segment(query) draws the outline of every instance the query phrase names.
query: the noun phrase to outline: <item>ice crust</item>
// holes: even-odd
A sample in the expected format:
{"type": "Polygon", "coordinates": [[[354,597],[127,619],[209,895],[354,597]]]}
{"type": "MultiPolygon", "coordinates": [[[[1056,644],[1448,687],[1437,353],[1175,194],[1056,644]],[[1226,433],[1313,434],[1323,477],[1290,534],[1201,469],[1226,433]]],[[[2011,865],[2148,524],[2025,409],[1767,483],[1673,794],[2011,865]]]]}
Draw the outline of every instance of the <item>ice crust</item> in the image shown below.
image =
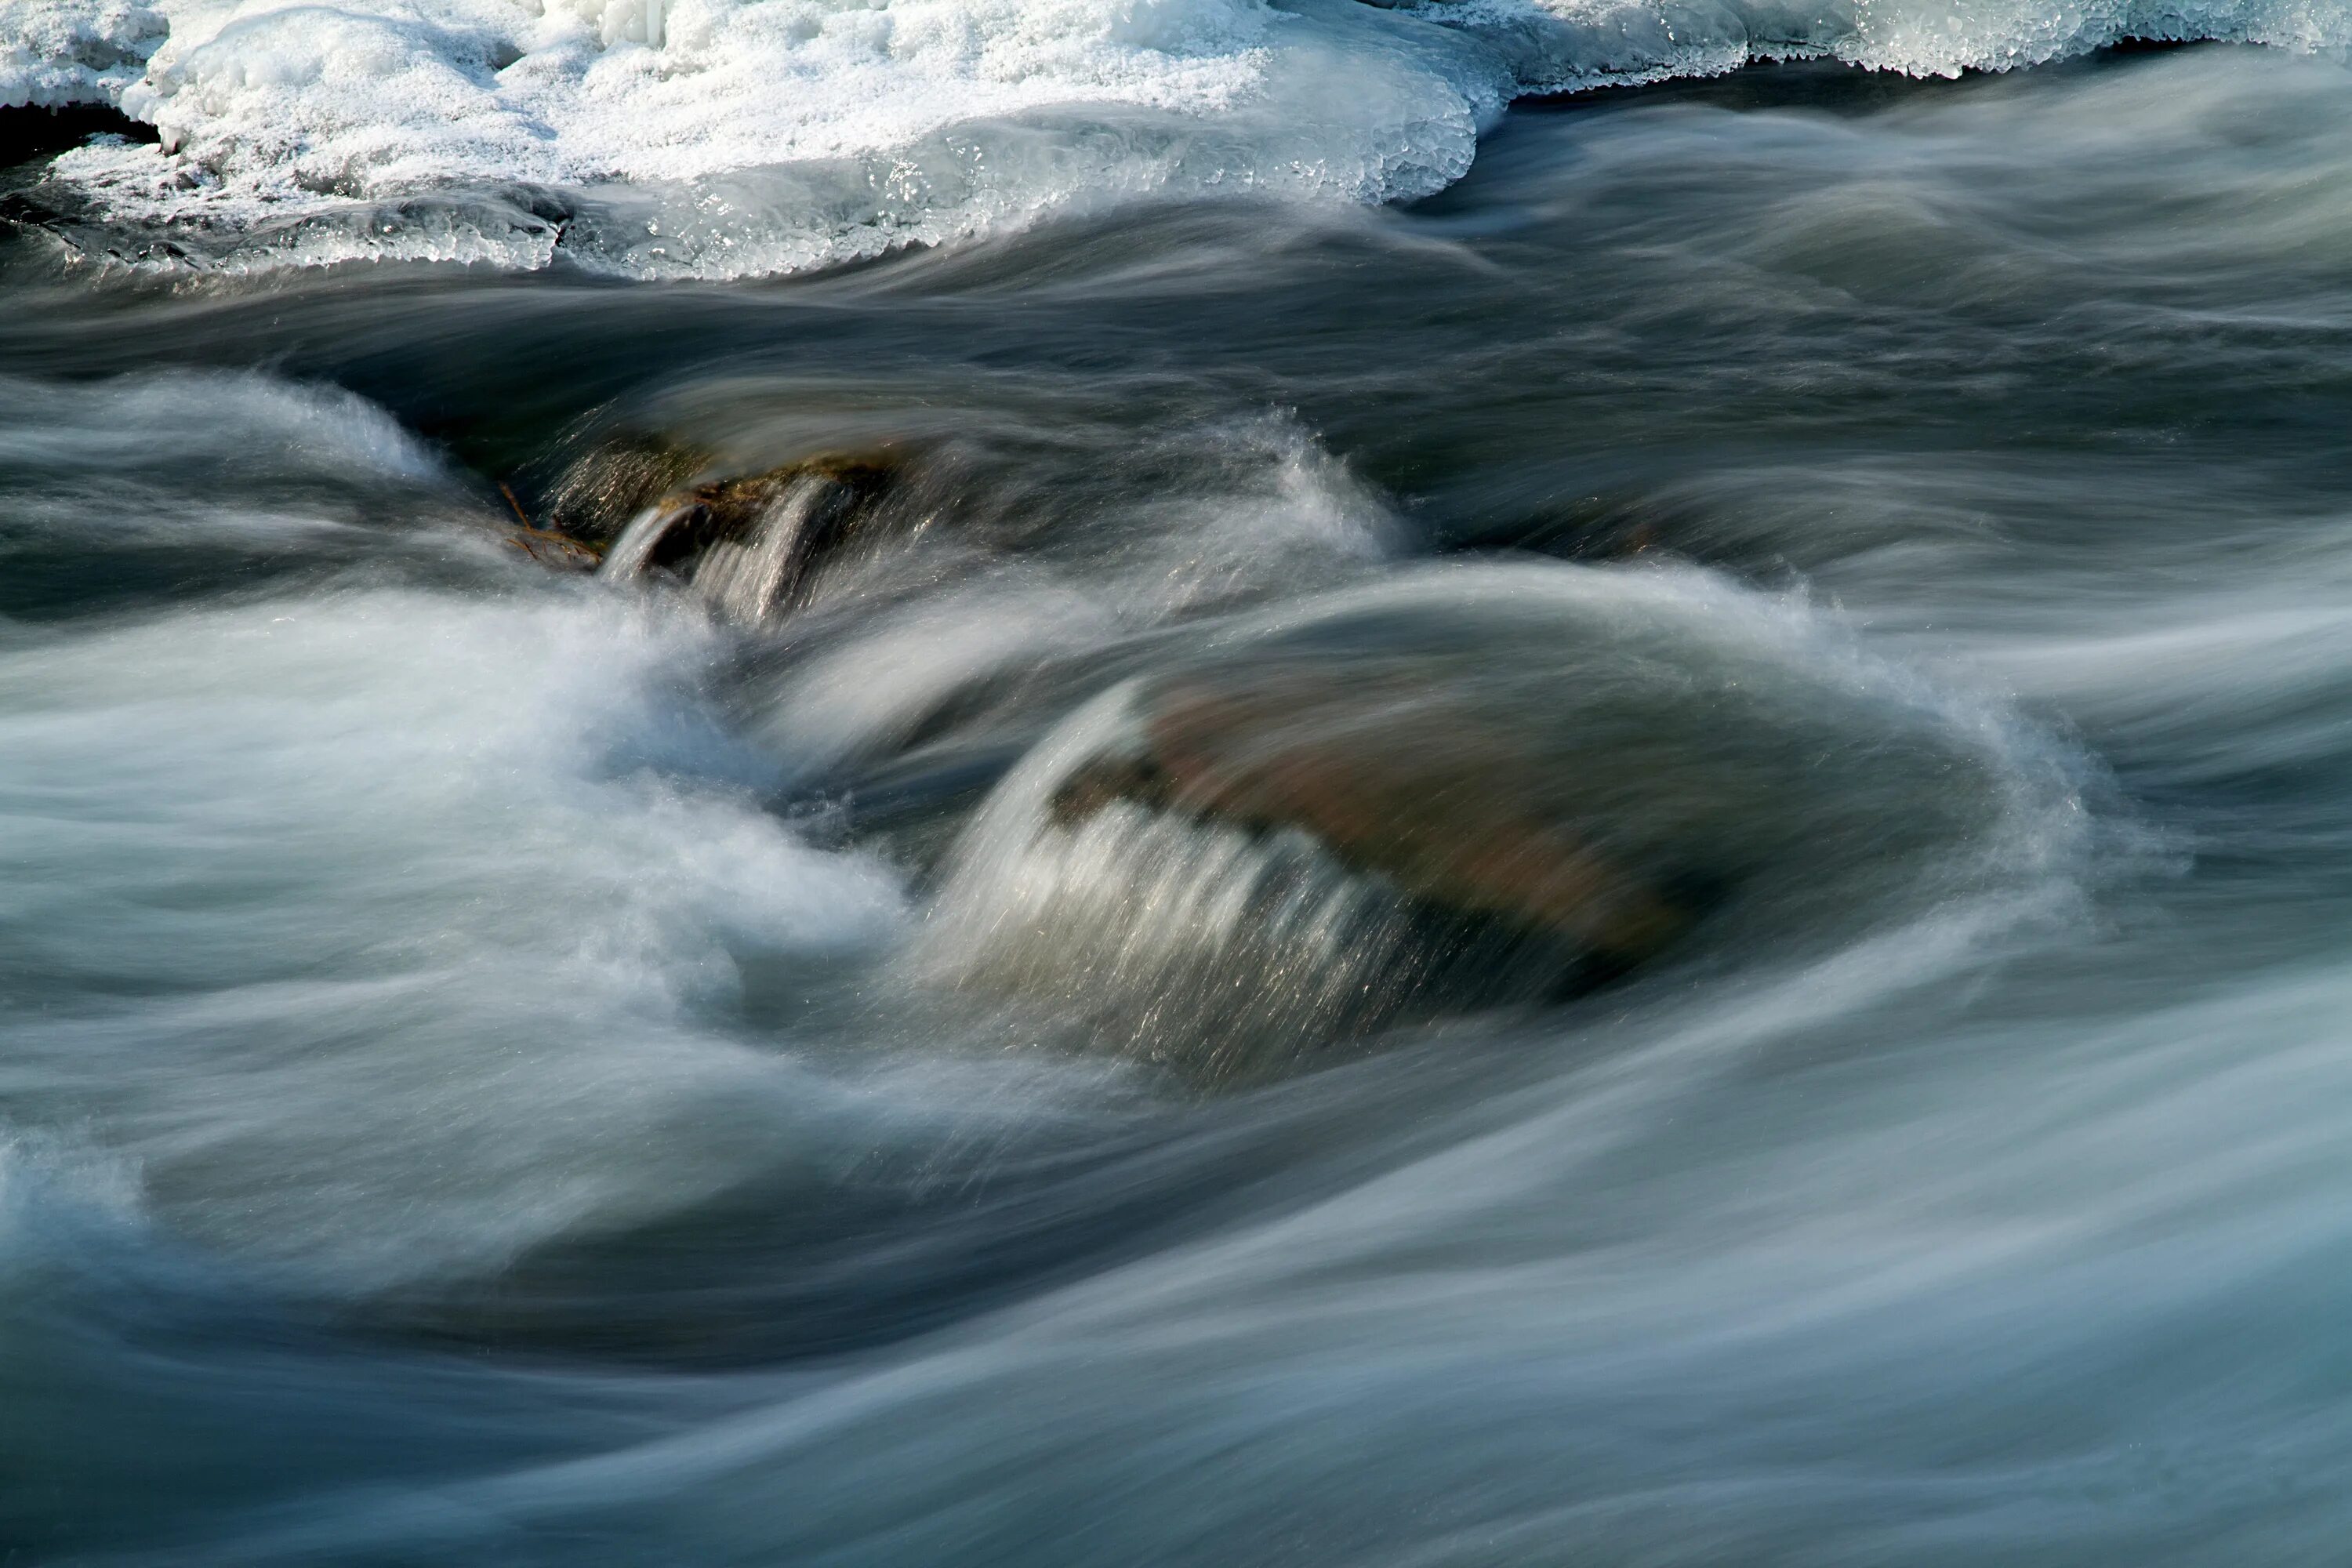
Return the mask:
{"type": "Polygon", "coordinates": [[[102,102],[158,128],[160,146],[107,139],[61,156],[51,178],[60,202],[126,260],[239,270],[368,258],[430,258],[539,267],[560,252],[592,268],[634,275],[727,277],[797,270],[1000,230],[1043,214],[1168,194],[1391,202],[1432,194],[1465,172],[1481,130],[1514,95],[1725,71],[1755,58],[1824,54],[1880,69],[1941,75],[2044,62],[2129,37],[2232,39],[2329,51],[2352,42],[2352,13],[2299,0],[2081,4],[2063,0],[0,0],[0,105],[102,102]]]}
{"type": "Polygon", "coordinates": [[[111,103],[141,79],[150,56],[168,38],[169,24],[158,11],[123,0],[0,0],[0,107],[58,106],[79,102],[111,103]]]}

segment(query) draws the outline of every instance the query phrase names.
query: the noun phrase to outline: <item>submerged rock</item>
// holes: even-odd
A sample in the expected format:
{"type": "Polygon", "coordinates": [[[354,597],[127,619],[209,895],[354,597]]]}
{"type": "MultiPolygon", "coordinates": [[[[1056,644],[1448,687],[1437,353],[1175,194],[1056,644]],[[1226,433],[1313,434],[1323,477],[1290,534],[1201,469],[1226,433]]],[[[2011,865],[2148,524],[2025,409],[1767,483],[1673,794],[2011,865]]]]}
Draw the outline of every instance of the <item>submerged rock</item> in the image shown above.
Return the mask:
{"type": "Polygon", "coordinates": [[[595,572],[619,580],[661,574],[685,583],[723,612],[745,621],[759,621],[796,604],[814,574],[852,542],[889,531],[876,507],[899,479],[899,459],[889,454],[827,455],[804,458],[757,473],[677,482],[701,459],[682,447],[623,446],[598,449],[575,461],[547,499],[549,526],[537,526],[515,505],[523,525],[508,541],[540,563],[558,570],[595,572]]]}
{"type": "Polygon", "coordinates": [[[664,570],[681,577],[720,609],[743,620],[758,620],[790,605],[815,568],[874,524],[874,504],[893,482],[895,465],[883,458],[829,456],[801,460],[760,474],[711,480],[670,492],[643,510],[620,533],[603,561],[604,574],[625,578],[664,570]]]}
{"type": "Polygon", "coordinates": [[[544,526],[607,548],[624,528],[650,503],[713,472],[714,453],[666,434],[636,433],[616,435],[579,432],[562,443],[561,467],[541,495],[544,526]]]}
{"type": "Polygon", "coordinates": [[[1561,940],[1612,970],[1649,957],[1689,924],[1695,910],[1621,865],[1542,810],[1541,764],[1524,744],[1441,691],[1419,705],[1417,733],[1398,735],[1399,694],[1370,684],[1277,668],[1200,674],[1149,688],[1138,697],[1139,751],[1085,763],[1055,790],[1051,805],[1056,823],[1067,827],[1116,799],[1261,834],[1292,829],[1309,837],[1348,868],[1382,878],[1405,895],[1461,921],[1483,920],[1561,940]]]}
{"type": "Polygon", "coordinates": [[[1293,1069],[1336,1044],[1465,1009],[1558,1000],[1716,941],[1704,932],[1728,924],[1739,947],[1797,952],[1848,926],[1979,883],[2013,843],[1996,829],[2013,803],[2001,735],[1891,669],[1858,658],[1805,616],[1696,572],[1517,565],[1443,569],[1208,632],[1156,672],[1125,681],[1066,720],[1000,784],[958,843],[921,957],[948,986],[1034,1008],[1080,1047],[1139,1055],[1197,1080],[1239,1082],[1293,1069]]]}

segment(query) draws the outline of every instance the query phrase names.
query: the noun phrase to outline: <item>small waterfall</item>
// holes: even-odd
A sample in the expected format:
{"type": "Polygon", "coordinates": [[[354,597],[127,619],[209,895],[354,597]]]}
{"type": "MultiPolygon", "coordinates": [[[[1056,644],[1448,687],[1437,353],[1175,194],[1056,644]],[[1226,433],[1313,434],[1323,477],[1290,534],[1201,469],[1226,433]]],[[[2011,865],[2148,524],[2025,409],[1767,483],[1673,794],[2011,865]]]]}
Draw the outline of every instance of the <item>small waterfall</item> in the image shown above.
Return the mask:
{"type": "Polygon", "coordinates": [[[697,591],[722,613],[739,621],[756,622],[773,610],[783,590],[796,579],[808,553],[810,522],[835,482],[821,475],[806,475],[793,480],[763,510],[743,540],[724,540],[711,545],[694,568],[692,581],[697,591]]]}
{"type": "Polygon", "coordinates": [[[1097,1047],[1157,1061],[1198,1082],[1253,1079],[1288,1069],[1301,1054],[1372,1027],[1417,989],[1422,967],[1403,903],[1383,881],[1352,873],[1303,834],[1256,835],[1160,815],[1122,802],[1072,827],[1045,826],[1010,858],[1003,881],[982,890],[986,917],[965,923],[948,976],[957,988],[1047,1000],[1065,1017],[1084,1017],[1097,1047]]]}
{"type": "Polygon", "coordinates": [[[1113,801],[1076,822],[1058,821],[1050,802],[1075,768],[1131,740],[1133,687],[1120,686],[1079,710],[1014,770],[967,830],[913,963],[929,983],[952,991],[1027,998],[1081,1026],[1090,1047],[1153,1060],[1197,1082],[1249,1081],[1287,1070],[1303,1054],[1360,1033],[1392,1015],[1428,979],[1425,952],[1406,901],[1386,880],[1352,871],[1304,833],[1249,831],[1113,801]]]}
{"type": "Polygon", "coordinates": [[[603,574],[618,578],[635,577],[657,565],[681,569],[697,593],[727,616],[751,624],[771,615],[808,563],[813,527],[822,509],[839,489],[838,481],[820,473],[797,476],[760,506],[746,526],[737,514],[722,522],[713,522],[710,504],[698,496],[667,498],[641,510],[621,532],[602,564],[603,574]],[[731,526],[740,536],[709,542],[689,563],[682,558],[692,551],[692,539],[684,551],[664,548],[681,529],[704,539],[722,526],[731,526]]]}
{"type": "Polygon", "coordinates": [[[603,574],[622,578],[635,576],[646,568],[658,543],[696,503],[665,500],[643,509],[623,530],[604,557],[600,569],[603,574]]]}
{"type": "Polygon", "coordinates": [[[1034,839],[1004,889],[1001,931],[1014,932],[1037,960],[1058,970],[1076,966],[1124,984],[1147,984],[1197,960],[1215,958],[1248,939],[1311,970],[1349,963],[1358,922],[1378,919],[1383,900],[1372,880],[1352,875],[1302,834],[1263,836],[1162,816],[1121,803],[1104,809],[1075,828],[1046,828],[1034,839]]]}

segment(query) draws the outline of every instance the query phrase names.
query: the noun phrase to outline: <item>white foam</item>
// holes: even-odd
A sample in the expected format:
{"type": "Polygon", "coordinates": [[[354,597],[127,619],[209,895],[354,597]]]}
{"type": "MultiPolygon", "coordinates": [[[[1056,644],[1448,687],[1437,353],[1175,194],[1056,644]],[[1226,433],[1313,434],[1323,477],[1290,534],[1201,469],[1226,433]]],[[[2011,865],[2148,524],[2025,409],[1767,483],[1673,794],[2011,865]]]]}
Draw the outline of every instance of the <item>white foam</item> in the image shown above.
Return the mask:
{"type": "MultiPolygon", "coordinates": [[[[824,0],[667,0],[653,48],[645,0],[551,0],[542,14],[509,0],[394,0],[331,8],[249,0],[163,0],[170,30],[135,82],[83,70],[80,91],[160,128],[163,146],[99,145],[68,154],[58,170],[105,220],[162,226],[214,240],[207,255],[229,266],[363,256],[451,256],[536,265],[557,243],[546,200],[461,219],[383,205],[523,184],[577,209],[571,249],[595,263],[638,274],[735,275],[792,269],[995,228],[1052,207],[1160,190],[1268,190],[1378,200],[1434,189],[1466,168],[1478,118],[1497,107],[1509,84],[1494,58],[1454,33],[1368,14],[1372,26],[1276,11],[1259,0],[1139,0],[1108,8],[1072,0],[899,0],[869,7],[824,0]]],[[[64,47],[26,34],[32,52],[62,58],[64,47]]]]}
{"type": "Polygon", "coordinates": [[[441,458],[377,405],[331,385],[305,385],[255,374],[167,370],[80,385],[0,375],[0,451],[23,491],[27,473],[68,481],[103,470],[109,487],[119,487],[126,475],[184,482],[188,470],[231,456],[246,473],[276,479],[330,478],[391,486],[429,486],[449,482],[441,458]]]}
{"type": "Polygon", "coordinates": [[[2352,10],[2301,0],[2031,5],[2019,0],[1891,0],[1802,5],[1767,0],[1425,0],[1400,8],[1344,0],[363,0],[333,7],[271,0],[0,0],[0,102],[109,101],[162,132],[161,148],[113,142],[73,151],[57,167],[101,223],[164,232],[170,259],[239,268],[372,257],[438,258],[541,266],[561,249],[594,267],[641,276],[736,276],[792,270],[1001,230],[1046,212],[1152,195],[1231,193],[1375,203],[1426,195],[1465,172],[1481,129],[1513,94],[1722,71],[1756,58],[1825,54],[1876,68],[1940,76],[2051,60],[2128,37],[2219,37],[2329,50],[2352,43],[2352,10]]]}
{"type": "MultiPolygon", "coordinates": [[[[735,1045],[723,1027],[743,953],[829,964],[892,935],[903,897],[883,867],[806,845],[728,779],[745,763],[681,712],[667,685],[703,657],[708,631],[599,594],[485,602],[377,589],[174,615],[0,651],[0,920],[19,936],[12,973],[38,973],[66,998],[11,1032],[12,1111],[71,1131],[94,1091],[111,1108],[97,1152],[135,1166],[163,1222],[237,1256],[363,1284],[488,1258],[586,1214],[674,1200],[821,1140],[827,1090],[782,1054],[735,1045]],[[128,963],[121,990],[74,991],[90,953],[128,963]]],[[[0,1144],[0,1247],[8,1223],[5,1144],[0,1144]]]]}

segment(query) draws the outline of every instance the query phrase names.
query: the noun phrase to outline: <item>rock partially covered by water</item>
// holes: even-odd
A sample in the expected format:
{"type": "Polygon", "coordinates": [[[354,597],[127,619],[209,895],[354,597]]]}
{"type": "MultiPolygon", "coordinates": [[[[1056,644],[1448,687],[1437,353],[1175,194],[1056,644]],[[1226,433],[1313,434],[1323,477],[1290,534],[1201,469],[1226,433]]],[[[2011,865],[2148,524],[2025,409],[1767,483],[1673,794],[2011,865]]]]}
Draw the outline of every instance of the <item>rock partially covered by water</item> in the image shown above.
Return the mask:
{"type": "Polygon", "coordinates": [[[1347,868],[1382,879],[1404,895],[1458,922],[1485,921],[1549,938],[1591,959],[1585,969],[1613,969],[1649,958],[1692,921],[1695,901],[1628,869],[1544,810],[1543,759],[1442,683],[1418,692],[1275,659],[1148,683],[1136,693],[1136,749],[1085,763],[1054,792],[1052,815],[1066,828],[1118,800],[1262,836],[1293,830],[1313,839],[1347,868]]]}
{"type": "Polygon", "coordinates": [[[639,512],[614,541],[601,567],[607,576],[631,577],[665,570],[685,580],[723,613],[753,622],[789,608],[811,575],[825,560],[875,526],[875,504],[890,487],[896,468],[886,458],[831,456],[804,459],[754,475],[713,479],[672,491],[639,512]]]}
{"type": "Polygon", "coordinates": [[[948,983],[1088,1019],[1081,1044],[1139,1055],[1197,1079],[1243,1080],[1296,1068],[1335,1043],[1465,1008],[1556,1000],[1707,943],[1710,927],[1738,926],[1740,951],[1785,951],[2017,872],[2032,836],[2014,827],[2029,788],[2007,732],[1973,710],[1851,649],[1806,613],[1697,572],[1530,565],[1444,569],[1202,634],[1158,671],[1126,682],[1072,716],[1016,769],[977,816],[955,854],[925,954],[948,983]]]}

